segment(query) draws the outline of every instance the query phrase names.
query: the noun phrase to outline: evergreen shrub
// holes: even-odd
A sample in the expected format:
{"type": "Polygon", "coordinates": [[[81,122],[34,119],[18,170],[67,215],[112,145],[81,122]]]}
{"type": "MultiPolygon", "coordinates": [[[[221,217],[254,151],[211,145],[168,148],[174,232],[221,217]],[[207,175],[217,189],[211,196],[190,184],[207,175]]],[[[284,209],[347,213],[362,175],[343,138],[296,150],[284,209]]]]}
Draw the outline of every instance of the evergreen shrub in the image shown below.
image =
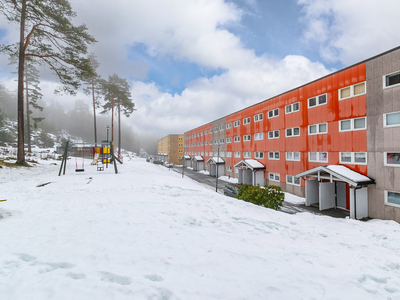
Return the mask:
{"type": "Polygon", "coordinates": [[[261,206],[272,209],[277,210],[281,207],[284,200],[285,195],[282,191],[281,187],[272,185],[267,185],[261,188],[260,185],[255,186],[251,185],[244,184],[242,185],[238,185],[238,194],[235,198],[261,206]]]}

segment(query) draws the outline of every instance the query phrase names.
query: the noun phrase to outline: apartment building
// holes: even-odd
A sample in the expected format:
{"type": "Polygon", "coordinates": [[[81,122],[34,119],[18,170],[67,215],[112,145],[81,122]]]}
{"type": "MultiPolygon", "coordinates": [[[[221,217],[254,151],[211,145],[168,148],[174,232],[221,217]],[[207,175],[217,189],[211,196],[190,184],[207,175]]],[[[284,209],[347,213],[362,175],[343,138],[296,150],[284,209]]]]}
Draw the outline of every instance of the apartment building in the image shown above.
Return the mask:
{"type": "Polygon", "coordinates": [[[162,138],[157,141],[157,156],[165,161],[166,161],[180,165],[182,164],[182,160],[184,153],[184,134],[171,134],[162,138]]]}
{"type": "Polygon", "coordinates": [[[306,196],[306,205],[317,204],[321,210],[335,207],[349,210],[351,216],[356,218],[369,217],[400,221],[400,47],[386,52],[249,107],[185,132],[186,153],[184,157],[194,160],[204,159],[204,168],[211,170],[216,162],[223,162],[224,174],[237,177],[240,183],[278,185],[285,191],[301,196],[306,196]]]}

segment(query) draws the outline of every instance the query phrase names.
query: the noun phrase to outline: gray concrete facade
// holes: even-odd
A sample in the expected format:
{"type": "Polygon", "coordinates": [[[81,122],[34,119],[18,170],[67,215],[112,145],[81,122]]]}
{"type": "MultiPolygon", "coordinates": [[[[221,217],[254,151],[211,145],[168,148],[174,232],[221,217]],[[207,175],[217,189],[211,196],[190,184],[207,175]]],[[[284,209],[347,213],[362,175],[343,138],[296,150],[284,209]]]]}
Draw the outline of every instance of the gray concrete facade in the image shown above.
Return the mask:
{"type": "Polygon", "coordinates": [[[375,179],[376,185],[368,185],[369,211],[370,218],[388,219],[400,222],[400,205],[395,205],[385,204],[385,195],[387,191],[396,192],[400,193],[400,167],[385,166],[384,160],[387,151],[400,153],[400,126],[390,127],[384,127],[384,115],[388,113],[400,111],[400,85],[394,85],[389,87],[385,87],[384,80],[385,76],[392,73],[400,71],[400,48],[371,59],[366,62],[367,96],[367,157],[368,177],[375,179]]]}

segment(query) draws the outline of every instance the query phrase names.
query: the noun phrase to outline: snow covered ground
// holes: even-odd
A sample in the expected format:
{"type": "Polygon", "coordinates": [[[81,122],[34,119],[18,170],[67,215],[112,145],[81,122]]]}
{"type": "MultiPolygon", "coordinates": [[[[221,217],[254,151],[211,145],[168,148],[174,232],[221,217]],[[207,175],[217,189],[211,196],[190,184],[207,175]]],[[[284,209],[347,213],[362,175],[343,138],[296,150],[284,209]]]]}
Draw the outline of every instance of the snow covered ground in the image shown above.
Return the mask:
{"type": "Polygon", "coordinates": [[[400,299],[400,225],[392,221],[375,220],[364,222],[347,219],[337,219],[305,213],[291,215],[263,208],[216,193],[191,180],[162,166],[150,164],[140,159],[125,159],[123,165],[118,165],[119,173],[115,175],[112,165],[102,173],[85,161],[85,172],[74,173],[74,161],[70,159],[65,176],[57,177],[59,166],[50,161],[41,161],[40,165],[34,168],[0,169],[0,199],[8,199],[0,205],[0,299],[75,299],[230,299],[400,299]]]}

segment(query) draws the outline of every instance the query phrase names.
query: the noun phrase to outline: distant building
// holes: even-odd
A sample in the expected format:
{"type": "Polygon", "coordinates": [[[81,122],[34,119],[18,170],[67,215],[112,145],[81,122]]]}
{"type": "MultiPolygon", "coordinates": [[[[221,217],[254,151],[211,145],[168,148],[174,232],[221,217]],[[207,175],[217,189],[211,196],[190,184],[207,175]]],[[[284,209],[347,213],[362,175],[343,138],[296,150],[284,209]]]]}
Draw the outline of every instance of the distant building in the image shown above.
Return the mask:
{"type": "MultiPolygon", "coordinates": [[[[239,183],[279,185],[284,191],[306,197],[306,205],[318,205],[320,209],[339,208],[350,211],[350,216],[358,218],[368,217],[395,220],[400,223],[400,47],[391,50],[246,108],[185,132],[186,153],[185,158],[208,161],[222,159],[225,169],[225,174],[238,178],[239,183]]],[[[212,165],[205,164],[206,169],[212,165]]]]}
{"type": "Polygon", "coordinates": [[[159,159],[180,165],[182,164],[182,159],[184,151],[184,134],[170,134],[157,141],[157,156],[159,159]]]}

